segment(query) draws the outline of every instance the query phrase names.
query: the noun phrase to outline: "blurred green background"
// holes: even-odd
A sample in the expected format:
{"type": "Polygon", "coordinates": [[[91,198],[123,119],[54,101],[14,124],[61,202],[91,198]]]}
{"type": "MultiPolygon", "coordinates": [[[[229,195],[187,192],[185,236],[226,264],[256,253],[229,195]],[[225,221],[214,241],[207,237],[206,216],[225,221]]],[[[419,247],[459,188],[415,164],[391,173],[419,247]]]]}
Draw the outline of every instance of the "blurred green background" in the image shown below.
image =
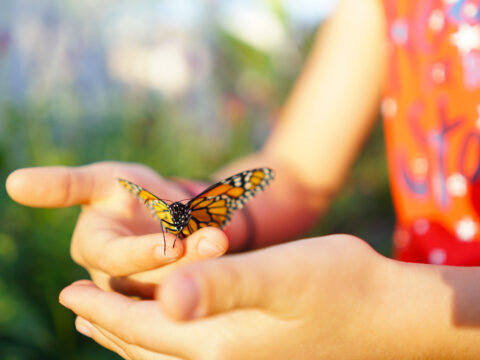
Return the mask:
{"type": "MultiPolygon", "coordinates": [[[[334,1],[149,1],[66,1],[8,0],[3,2],[0,20],[0,172],[2,181],[16,168],[47,165],[78,165],[107,159],[145,163],[165,175],[203,178],[230,160],[258,149],[278,115],[280,107],[301,68],[317,28],[334,6],[334,1]]],[[[38,359],[113,359],[117,357],[74,331],[73,315],[58,304],[57,297],[60,290],[74,280],[87,277],[86,272],[74,264],[69,256],[69,243],[79,209],[31,209],[15,204],[0,190],[0,360],[38,359]]],[[[317,235],[338,232],[352,233],[364,238],[383,254],[390,255],[393,218],[380,121],[362,155],[352,171],[344,190],[328,214],[310,234],[317,235]]]]}

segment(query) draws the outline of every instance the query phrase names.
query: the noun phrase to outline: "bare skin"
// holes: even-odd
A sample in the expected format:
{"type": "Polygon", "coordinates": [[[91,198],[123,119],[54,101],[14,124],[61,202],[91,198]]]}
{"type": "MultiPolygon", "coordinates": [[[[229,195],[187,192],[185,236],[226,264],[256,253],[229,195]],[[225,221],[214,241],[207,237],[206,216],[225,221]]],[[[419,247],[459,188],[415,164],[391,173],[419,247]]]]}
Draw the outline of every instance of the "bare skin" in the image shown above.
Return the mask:
{"type": "MultiPolygon", "coordinates": [[[[169,276],[156,295],[161,305],[154,301],[136,301],[119,294],[100,291],[92,282],[80,281],[64,289],[60,295],[60,302],[77,314],[76,329],[126,359],[380,359],[476,359],[480,351],[475,345],[480,339],[480,286],[478,282],[480,268],[445,267],[402,263],[380,256],[361,240],[347,235],[333,235],[299,241],[249,253],[202,261],[182,267],[169,276]]],[[[221,236],[216,229],[210,237],[221,236]]]]}
{"type": "Polygon", "coordinates": [[[161,282],[166,274],[181,265],[206,258],[220,256],[228,250],[228,242],[225,236],[212,242],[200,232],[188,238],[185,242],[177,241],[173,248],[174,235],[166,233],[166,253],[164,253],[164,236],[159,225],[144,206],[134,197],[118,184],[117,177],[124,177],[141,184],[165,199],[184,199],[189,197],[182,189],[158,175],[152,170],[142,165],[105,162],[76,168],[54,167],[21,169],[11,174],[7,180],[7,191],[14,200],[27,206],[44,207],[61,207],[81,205],[82,211],[77,222],[71,245],[71,255],[75,262],[87,269],[91,277],[99,287],[105,290],[115,290],[134,295],[153,297],[154,284],[161,282]]]}

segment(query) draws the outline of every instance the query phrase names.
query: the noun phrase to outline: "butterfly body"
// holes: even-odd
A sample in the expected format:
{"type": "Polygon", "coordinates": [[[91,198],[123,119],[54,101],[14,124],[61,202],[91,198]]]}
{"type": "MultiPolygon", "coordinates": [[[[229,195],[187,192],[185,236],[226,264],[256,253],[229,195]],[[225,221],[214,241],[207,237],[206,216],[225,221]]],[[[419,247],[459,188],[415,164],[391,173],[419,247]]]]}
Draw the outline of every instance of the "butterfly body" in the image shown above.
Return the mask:
{"type": "Polygon", "coordinates": [[[234,211],[243,207],[246,201],[265,188],[274,177],[274,171],[268,168],[259,168],[241,172],[211,186],[185,204],[181,202],[174,202],[170,205],[145,189],[127,180],[119,179],[120,183],[129,191],[137,196],[150,210],[152,214],[160,223],[162,229],[174,234],[183,239],[201,228],[209,226],[223,228],[229,222],[234,211]]]}
{"type": "Polygon", "coordinates": [[[181,232],[183,228],[187,226],[190,220],[191,215],[191,211],[188,206],[180,202],[175,202],[168,206],[172,217],[173,223],[172,225],[174,226],[176,231],[181,232]]]}

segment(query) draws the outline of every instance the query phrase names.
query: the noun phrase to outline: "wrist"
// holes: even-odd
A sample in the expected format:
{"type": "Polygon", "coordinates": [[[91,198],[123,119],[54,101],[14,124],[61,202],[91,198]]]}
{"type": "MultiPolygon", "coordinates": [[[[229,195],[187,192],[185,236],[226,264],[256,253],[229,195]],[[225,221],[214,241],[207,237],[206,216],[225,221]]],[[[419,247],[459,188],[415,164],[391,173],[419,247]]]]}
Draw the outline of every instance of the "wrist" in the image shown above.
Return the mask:
{"type": "Polygon", "coordinates": [[[478,348],[470,345],[480,341],[480,286],[478,285],[480,276],[480,268],[454,267],[407,263],[392,260],[388,260],[385,269],[383,294],[376,304],[377,312],[382,315],[376,322],[384,341],[393,358],[412,359],[465,359],[478,358],[480,354],[478,348]]]}
{"type": "Polygon", "coordinates": [[[370,248],[368,253],[363,253],[359,264],[349,278],[356,279],[355,283],[343,285],[356,290],[352,295],[354,299],[350,305],[351,310],[348,315],[346,327],[340,330],[341,337],[347,339],[348,347],[352,349],[350,354],[352,359],[414,359],[437,358],[430,355],[431,348],[429,336],[433,336],[426,323],[429,315],[425,310],[426,303],[423,292],[429,289],[425,287],[429,276],[424,272],[418,274],[416,269],[411,268],[412,264],[402,263],[379,255],[370,248]]]}

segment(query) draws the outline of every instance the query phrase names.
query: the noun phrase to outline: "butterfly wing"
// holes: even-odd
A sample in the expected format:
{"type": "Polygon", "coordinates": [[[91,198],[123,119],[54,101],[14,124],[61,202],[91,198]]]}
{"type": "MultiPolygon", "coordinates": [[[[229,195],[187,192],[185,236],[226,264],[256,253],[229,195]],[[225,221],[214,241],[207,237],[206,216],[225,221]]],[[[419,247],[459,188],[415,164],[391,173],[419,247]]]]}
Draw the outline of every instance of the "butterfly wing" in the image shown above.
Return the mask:
{"type": "Polygon", "coordinates": [[[162,223],[163,220],[163,226],[171,232],[176,232],[176,228],[172,225],[173,223],[172,217],[169,208],[168,204],[159,198],[140,186],[129,181],[124,179],[118,179],[121,185],[123,185],[128,191],[137,196],[137,198],[145,204],[156,219],[162,223]]]}
{"type": "Polygon", "coordinates": [[[234,211],[243,207],[246,201],[265,188],[274,177],[274,171],[268,168],[259,168],[242,172],[217,183],[208,188],[188,203],[191,213],[191,218],[188,224],[182,231],[183,237],[187,236],[199,229],[205,227],[210,226],[222,228],[228,224],[234,211]]]}

